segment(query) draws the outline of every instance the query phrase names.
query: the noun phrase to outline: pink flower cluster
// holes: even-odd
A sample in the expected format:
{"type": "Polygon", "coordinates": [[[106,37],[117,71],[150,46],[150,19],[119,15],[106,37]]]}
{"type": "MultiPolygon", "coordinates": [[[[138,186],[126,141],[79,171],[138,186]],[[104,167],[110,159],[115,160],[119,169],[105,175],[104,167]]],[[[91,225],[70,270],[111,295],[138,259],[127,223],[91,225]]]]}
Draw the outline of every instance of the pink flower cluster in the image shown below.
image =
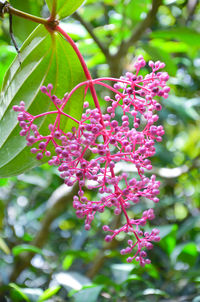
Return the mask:
{"type": "Polygon", "coordinates": [[[73,203],[77,217],[85,219],[85,229],[89,230],[96,213],[103,213],[106,208],[112,208],[115,215],[124,214],[126,221],[119,229],[113,230],[107,225],[103,225],[103,230],[109,233],[105,238],[106,243],[114,239],[119,233],[124,232],[132,236],[132,240],[128,239],[128,246],[121,250],[121,254],[131,254],[134,248],[134,254],[128,257],[126,261],[131,262],[134,258],[143,266],[151,262],[148,258],[144,249],[151,249],[153,246],[152,242],[160,241],[159,230],[154,229],[150,232],[144,232],[139,228],[146,225],[147,221],[154,219],[154,212],[152,208],[143,212],[142,217],[138,219],[128,218],[127,209],[139,202],[142,197],[152,200],[155,204],[159,201],[158,196],[160,183],[154,174],[150,177],[145,176],[145,171],[152,169],[150,158],[155,154],[155,142],[160,142],[164,133],[163,127],[155,124],[159,118],[157,114],[162,108],[156,99],[157,96],[168,97],[169,87],[165,84],[169,78],[168,73],[159,71],[166,65],[163,63],[150,61],[147,68],[151,68],[151,72],[144,77],[137,74],[146,63],[141,55],[134,65],[136,70],[135,74],[128,72],[121,79],[107,78],[97,79],[81,83],[61,100],[51,93],[53,88],[51,84],[46,87],[41,87],[41,91],[47,95],[55,105],[56,110],[34,116],[25,111],[24,102],[20,102],[20,106],[14,106],[13,109],[18,112],[18,121],[22,129],[19,135],[26,136],[27,145],[32,146],[31,152],[36,154],[36,158],[39,160],[46,156],[50,157],[49,164],[57,166],[66,185],[73,186],[78,180],[79,186],[78,195],[74,196],[73,203]],[[106,96],[105,100],[108,104],[107,113],[103,114],[98,108],[88,109],[89,103],[84,101],[84,110],[80,122],[63,111],[65,106],[76,89],[84,85],[86,90],[91,85],[102,85],[116,94],[113,98],[106,96]],[[36,119],[43,117],[48,114],[56,115],[55,122],[49,125],[49,135],[42,135],[34,123],[36,119]],[[132,163],[137,170],[137,176],[132,178],[126,172],[119,175],[115,173],[116,164],[126,162],[132,163]],[[77,123],[77,127],[73,127],[71,132],[65,133],[60,126],[61,116],[65,116],[77,123]],[[86,190],[99,190],[94,200],[90,200],[84,192],[86,190]],[[53,144],[56,153],[52,155],[48,147],[53,144]],[[116,82],[113,87],[103,82],[110,81],[116,82]]]}

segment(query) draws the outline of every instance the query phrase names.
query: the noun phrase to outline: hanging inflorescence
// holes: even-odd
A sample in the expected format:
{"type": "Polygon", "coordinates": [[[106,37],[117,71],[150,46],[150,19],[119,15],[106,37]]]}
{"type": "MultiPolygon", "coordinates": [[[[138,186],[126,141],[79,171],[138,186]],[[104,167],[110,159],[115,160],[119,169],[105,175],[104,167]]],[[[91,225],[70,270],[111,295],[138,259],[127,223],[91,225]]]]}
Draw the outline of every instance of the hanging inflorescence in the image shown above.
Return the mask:
{"type": "Polygon", "coordinates": [[[140,219],[133,219],[128,216],[127,209],[140,201],[141,197],[149,199],[155,203],[159,201],[158,196],[160,183],[154,174],[150,177],[145,176],[145,171],[152,169],[150,158],[155,154],[155,142],[161,142],[164,131],[162,125],[155,125],[159,118],[157,114],[162,108],[155,98],[158,96],[168,98],[169,87],[165,85],[169,77],[167,73],[159,70],[165,67],[165,63],[150,61],[148,65],[153,70],[144,77],[137,74],[146,63],[141,55],[134,65],[136,71],[135,75],[129,72],[119,79],[109,78],[97,79],[81,83],[74,88],[71,93],[66,94],[62,100],[51,94],[53,88],[51,84],[46,87],[41,87],[41,91],[49,97],[55,106],[55,111],[47,112],[34,116],[26,111],[24,102],[20,102],[20,106],[14,106],[13,109],[18,112],[18,121],[22,129],[20,135],[26,137],[28,147],[32,146],[31,150],[39,161],[45,156],[50,157],[48,164],[57,166],[66,185],[72,186],[78,181],[79,187],[78,193],[73,199],[73,204],[77,217],[85,219],[85,229],[89,230],[96,213],[103,213],[106,207],[112,209],[115,215],[124,214],[127,222],[118,229],[113,230],[105,224],[102,229],[108,233],[105,238],[106,243],[112,241],[119,233],[124,232],[131,236],[125,249],[121,249],[121,254],[130,254],[126,261],[131,262],[134,258],[143,266],[150,263],[145,250],[153,247],[152,243],[160,240],[158,229],[154,229],[150,232],[144,232],[140,229],[150,220],[154,219],[154,210],[150,209],[144,211],[140,219]],[[76,89],[84,85],[86,90],[90,84],[101,85],[116,93],[113,98],[106,96],[105,100],[108,104],[107,113],[103,114],[98,108],[90,109],[87,101],[84,102],[84,111],[80,121],[64,112],[65,106],[76,89]],[[35,123],[36,120],[48,114],[55,115],[55,122],[49,125],[49,131],[48,135],[42,135],[35,123]],[[133,179],[126,173],[116,174],[116,166],[120,163],[131,163],[136,168],[137,176],[133,179]],[[78,125],[70,132],[65,133],[62,129],[60,121],[63,116],[71,119],[78,125]],[[85,194],[85,190],[98,190],[97,199],[90,201],[85,194]],[[103,82],[105,80],[115,82],[113,87],[103,82]],[[49,150],[53,143],[55,151],[53,155],[49,150]],[[120,119],[116,118],[120,114],[120,119]]]}

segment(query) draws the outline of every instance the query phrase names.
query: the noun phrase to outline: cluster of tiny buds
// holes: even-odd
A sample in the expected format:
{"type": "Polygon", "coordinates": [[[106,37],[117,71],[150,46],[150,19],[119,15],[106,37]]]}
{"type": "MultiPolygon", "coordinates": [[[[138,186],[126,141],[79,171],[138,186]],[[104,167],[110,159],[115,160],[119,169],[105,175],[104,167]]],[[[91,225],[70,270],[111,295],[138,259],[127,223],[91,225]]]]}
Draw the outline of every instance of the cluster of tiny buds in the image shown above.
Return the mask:
{"type": "Polygon", "coordinates": [[[87,82],[78,85],[61,99],[52,94],[53,87],[50,83],[47,87],[42,86],[41,91],[50,98],[56,110],[33,116],[25,110],[25,105],[23,101],[13,107],[14,111],[19,112],[18,117],[19,124],[22,129],[19,134],[26,137],[28,147],[34,145],[31,149],[32,153],[36,154],[36,158],[40,160],[45,156],[50,157],[48,163],[57,166],[66,185],[73,186],[75,182],[79,182],[79,192],[73,199],[73,204],[77,217],[85,219],[85,229],[89,230],[96,213],[103,213],[106,207],[113,209],[114,215],[124,214],[127,222],[120,228],[112,231],[107,225],[103,225],[103,230],[111,233],[104,238],[107,243],[113,240],[119,233],[124,232],[133,236],[133,240],[128,240],[128,246],[120,251],[122,255],[129,254],[136,250],[135,254],[127,258],[128,263],[134,259],[143,266],[150,263],[145,248],[150,250],[153,246],[152,242],[160,241],[159,230],[153,229],[150,233],[141,231],[148,221],[154,219],[154,209],[144,211],[142,217],[138,219],[129,218],[126,210],[144,199],[151,199],[155,204],[159,201],[158,197],[160,184],[155,175],[148,177],[144,174],[152,169],[150,157],[155,154],[155,142],[161,142],[165,131],[161,125],[155,125],[159,118],[157,114],[162,108],[156,97],[167,98],[170,88],[165,84],[169,78],[168,73],[159,71],[165,67],[165,63],[149,61],[149,67],[153,70],[144,77],[138,74],[141,68],[146,67],[146,62],[140,55],[134,65],[136,70],[135,74],[128,72],[118,79],[106,78],[92,80],[92,82],[108,88],[115,93],[115,97],[106,96],[105,101],[109,103],[106,113],[102,113],[99,108],[89,109],[88,101],[84,101],[82,117],[79,121],[65,112],[66,105],[74,91],[84,84],[87,92],[87,82]],[[35,121],[40,118],[44,118],[47,114],[52,116],[53,123],[49,125],[49,133],[44,136],[40,133],[35,121]],[[121,163],[130,163],[134,165],[137,171],[137,175],[130,175],[126,173],[116,174],[116,167],[121,163]],[[60,120],[62,116],[72,119],[76,125],[68,132],[62,131],[60,120]],[[89,199],[84,192],[86,190],[96,191],[95,197],[89,199]],[[105,80],[115,82],[113,86],[104,83],[105,80]],[[55,150],[53,155],[50,148],[55,150]]]}

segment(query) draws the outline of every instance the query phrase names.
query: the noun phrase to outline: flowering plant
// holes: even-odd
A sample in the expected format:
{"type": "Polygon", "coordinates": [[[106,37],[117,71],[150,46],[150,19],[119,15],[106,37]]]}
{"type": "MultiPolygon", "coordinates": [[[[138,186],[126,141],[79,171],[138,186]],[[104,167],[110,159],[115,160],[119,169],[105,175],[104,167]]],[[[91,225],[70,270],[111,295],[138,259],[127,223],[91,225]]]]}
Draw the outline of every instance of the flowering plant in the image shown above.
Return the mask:
{"type": "Polygon", "coordinates": [[[67,34],[57,27],[60,32],[64,35],[73,47],[79,58],[88,81],[81,82],[70,91],[65,94],[63,98],[59,98],[52,93],[53,85],[42,86],[41,90],[54,104],[55,110],[33,115],[25,110],[25,104],[22,100],[19,105],[13,106],[14,111],[19,112],[18,117],[19,124],[22,129],[19,134],[26,137],[27,145],[31,147],[31,152],[36,155],[37,160],[41,160],[45,156],[49,157],[48,164],[57,166],[66,185],[72,186],[78,181],[79,187],[78,194],[73,197],[73,204],[77,217],[85,219],[85,229],[90,230],[92,222],[96,213],[103,213],[106,207],[113,209],[115,215],[123,214],[127,222],[118,229],[113,230],[107,225],[103,225],[103,230],[109,233],[105,238],[106,243],[112,241],[119,233],[124,232],[131,236],[127,247],[121,250],[121,255],[130,254],[126,261],[131,262],[134,258],[143,266],[151,262],[144,249],[151,249],[153,246],[152,242],[156,242],[160,240],[158,229],[154,229],[150,232],[143,232],[140,228],[155,217],[153,209],[145,210],[140,219],[128,218],[127,209],[132,205],[138,203],[142,197],[152,200],[155,204],[159,201],[158,197],[160,182],[156,180],[156,176],[147,177],[144,171],[153,169],[149,158],[155,154],[155,142],[161,142],[164,131],[162,125],[155,125],[159,118],[157,114],[162,108],[156,97],[168,98],[169,87],[165,85],[169,77],[167,73],[160,71],[166,65],[160,61],[154,62],[150,61],[148,65],[152,71],[144,77],[138,73],[147,64],[141,55],[134,64],[135,74],[128,72],[118,79],[109,77],[105,78],[92,79],[83,59],[75,44],[67,34]],[[74,92],[83,86],[85,90],[82,118],[78,120],[64,111],[74,92]],[[100,85],[108,89],[113,93],[114,97],[106,96],[105,100],[109,105],[105,114],[101,111],[95,89],[95,85],[100,85]],[[116,166],[120,163],[126,163],[130,163],[136,167],[138,176],[130,179],[128,173],[116,174],[116,166]],[[36,120],[47,115],[55,116],[54,123],[49,124],[47,133],[41,133],[36,124],[36,120]],[[63,130],[61,120],[64,118],[70,119],[76,123],[70,132],[63,130]],[[89,200],[84,190],[98,190],[98,197],[94,200],[89,200]],[[90,109],[87,100],[88,89],[90,89],[96,109],[90,109]],[[50,146],[54,146],[55,154],[50,153],[50,146]],[[114,85],[106,84],[113,81],[114,85]],[[119,120],[115,117],[121,115],[119,120]]]}

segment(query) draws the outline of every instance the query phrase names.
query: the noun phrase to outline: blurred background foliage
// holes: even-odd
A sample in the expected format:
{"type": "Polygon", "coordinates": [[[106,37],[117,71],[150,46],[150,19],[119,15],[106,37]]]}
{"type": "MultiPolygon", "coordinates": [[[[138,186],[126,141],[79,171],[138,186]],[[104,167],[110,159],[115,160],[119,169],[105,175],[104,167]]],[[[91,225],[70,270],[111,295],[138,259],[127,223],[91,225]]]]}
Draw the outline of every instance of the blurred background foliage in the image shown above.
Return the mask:
{"type": "MultiPolygon", "coordinates": [[[[45,165],[36,168],[22,175],[0,180],[0,301],[59,301],[80,301],[84,302],[103,301],[189,301],[196,302],[200,301],[200,176],[200,117],[200,4],[198,0],[98,0],[86,0],[84,5],[72,16],[62,21],[62,25],[77,43],[94,77],[111,75],[115,78],[127,70],[131,72],[135,56],[142,54],[146,60],[160,60],[166,62],[166,69],[171,76],[170,81],[171,93],[169,99],[163,101],[163,110],[160,115],[160,119],[165,128],[166,132],[163,142],[157,146],[157,155],[152,159],[154,172],[161,181],[160,203],[155,206],[156,218],[149,227],[159,226],[162,239],[150,253],[152,264],[142,268],[135,263],[127,264],[125,258],[119,254],[124,238],[120,237],[114,243],[104,244],[104,234],[101,229],[103,222],[118,225],[121,217],[114,218],[112,212],[107,211],[94,220],[92,231],[88,232],[84,230],[83,221],[77,219],[72,206],[72,196],[77,188],[73,188],[73,193],[63,185],[56,169],[45,165]]],[[[6,70],[17,53],[10,42],[8,17],[1,21],[0,36],[0,86],[6,70]]],[[[11,0],[14,7],[35,15],[47,17],[49,13],[43,0],[11,0]]],[[[13,30],[19,47],[37,24],[13,16],[13,30]]],[[[146,200],[130,209],[130,215],[139,215],[145,208],[153,206],[151,202],[146,200]]],[[[102,99],[107,93],[102,89],[98,93],[102,107],[106,106],[102,99]]]]}

